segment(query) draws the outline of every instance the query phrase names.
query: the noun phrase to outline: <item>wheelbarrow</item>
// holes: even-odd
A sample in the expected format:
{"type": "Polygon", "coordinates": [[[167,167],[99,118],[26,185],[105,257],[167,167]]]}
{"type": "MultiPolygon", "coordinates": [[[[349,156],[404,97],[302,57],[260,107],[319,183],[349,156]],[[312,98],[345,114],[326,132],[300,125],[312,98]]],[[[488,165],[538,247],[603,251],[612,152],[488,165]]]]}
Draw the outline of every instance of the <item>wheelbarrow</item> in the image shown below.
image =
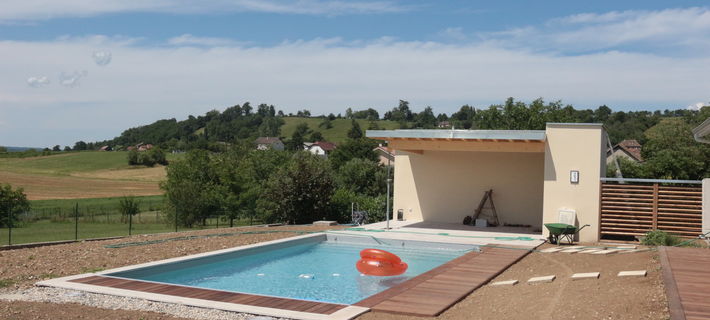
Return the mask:
{"type": "Polygon", "coordinates": [[[579,228],[575,227],[577,226],[561,223],[551,223],[547,224],[544,224],[550,233],[549,240],[551,244],[556,244],[560,245],[560,239],[567,239],[571,245],[573,242],[574,236],[578,233],[584,228],[591,225],[587,224],[579,228]]]}

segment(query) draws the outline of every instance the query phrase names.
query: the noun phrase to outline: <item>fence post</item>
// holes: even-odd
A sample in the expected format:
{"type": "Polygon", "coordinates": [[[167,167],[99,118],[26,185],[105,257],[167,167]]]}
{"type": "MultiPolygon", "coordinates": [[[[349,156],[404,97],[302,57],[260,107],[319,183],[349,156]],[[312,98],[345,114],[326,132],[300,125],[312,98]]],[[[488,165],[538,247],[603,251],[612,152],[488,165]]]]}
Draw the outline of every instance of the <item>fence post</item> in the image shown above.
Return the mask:
{"type": "Polygon", "coordinates": [[[702,233],[705,234],[710,232],[710,178],[706,178],[702,180],[702,233]]]}
{"type": "Polygon", "coordinates": [[[175,212],[175,232],[178,232],[178,210],[176,207],[175,212]]]}
{"type": "Polygon", "coordinates": [[[658,209],[659,191],[659,187],[658,183],[654,183],[653,188],[653,199],[652,220],[652,230],[657,230],[658,228],[658,209]]]}
{"type": "Polygon", "coordinates": [[[78,240],[78,203],[76,203],[75,206],[75,240],[78,240]]]}
{"type": "Polygon", "coordinates": [[[12,237],[11,233],[12,229],[12,213],[13,209],[11,205],[8,212],[8,245],[12,245],[12,237]]]}
{"type": "Polygon", "coordinates": [[[129,226],[128,235],[131,236],[132,226],[132,216],[134,215],[130,214],[129,215],[129,226]]]}

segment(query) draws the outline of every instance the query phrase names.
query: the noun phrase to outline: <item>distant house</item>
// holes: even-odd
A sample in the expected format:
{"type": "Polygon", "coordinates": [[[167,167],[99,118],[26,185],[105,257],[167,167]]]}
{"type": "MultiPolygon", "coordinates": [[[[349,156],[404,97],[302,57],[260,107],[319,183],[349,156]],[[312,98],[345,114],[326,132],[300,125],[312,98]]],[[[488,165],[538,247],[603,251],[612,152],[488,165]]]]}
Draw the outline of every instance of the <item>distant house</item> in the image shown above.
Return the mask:
{"type": "Polygon", "coordinates": [[[323,141],[319,141],[311,143],[304,143],[304,149],[316,155],[327,157],[329,153],[336,149],[336,145],[334,143],[323,141]]]}
{"type": "Polygon", "coordinates": [[[153,145],[151,144],[140,144],[136,146],[139,152],[140,151],[145,151],[149,150],[153,148],[153,145]]]}
{"type": "Polygon", "coordinates": [[[394,165],[395,157],[395,150],[392,149],[387,147],[380,144],[379,146],[374,149],[374,151],[378,154],[379,162],[380,164],[385,166],[388,165],[394,165]]]}
{"type": "Polygon", "coordinates": [[[98,150],[101,151],[111,151],[113,150],[110,146],[106,145],[107,146],[103,146],[98,150]]]}
{"type": "Polygon", "coordinates": [[[446,129],[447,128],[451,128],[451,125],[449,121],[439,121],[437,125],[438,128],[446,129]]]}
{"type": "Polygon", "coordinates": [[[641,151],[642,145],[636,140],[624,140],[614,146],[612,150],[607,150],[607,157],[606,162],[608,164],[614,161],[614,159],[625,158],[632,161],[637,162],[643,162],[641,151]]]}
{"type": "Polygon", "coordinates": [[[269,149],[280,150],[284,150],[284,145],[282,141],[277,137],[260,137],[255,140],[256,148],[258,150],[265,150],[269,149]]]}

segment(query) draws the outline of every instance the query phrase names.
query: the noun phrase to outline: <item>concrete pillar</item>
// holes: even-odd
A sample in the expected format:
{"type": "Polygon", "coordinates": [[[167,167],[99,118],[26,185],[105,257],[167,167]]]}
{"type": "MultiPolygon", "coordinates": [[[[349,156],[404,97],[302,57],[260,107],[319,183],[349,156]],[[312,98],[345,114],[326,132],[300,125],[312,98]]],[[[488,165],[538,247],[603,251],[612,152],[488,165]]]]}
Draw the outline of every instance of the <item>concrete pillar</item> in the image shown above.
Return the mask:
{"type": "Polygon", "coordinates": [[[705,178],[702,182],[702,230],[703,234],[710,232],[710,178],[705,178]]]}

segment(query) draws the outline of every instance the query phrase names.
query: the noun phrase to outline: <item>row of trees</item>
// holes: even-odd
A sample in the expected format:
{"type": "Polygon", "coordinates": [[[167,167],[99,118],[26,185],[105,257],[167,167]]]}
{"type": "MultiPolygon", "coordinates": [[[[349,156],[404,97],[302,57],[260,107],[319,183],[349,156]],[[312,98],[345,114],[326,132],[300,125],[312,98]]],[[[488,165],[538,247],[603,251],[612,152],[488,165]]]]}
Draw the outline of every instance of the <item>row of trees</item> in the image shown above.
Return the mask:
{"type": "Polygon", "coordinates": [[[358,203],[360,209],[368,210],[375,220],[380,220],[385,214],[386,169],[378,164],[373,140],[361,139],[348,139],[326,158],[303,151],[252,150],[254,148],[238,147],[223,153],[214,153],[203,150],[191,150],[183,160],[172,162],[167,168],[167,179],[160,185],[166,191],[167,207],[166,213],[168,221],[177,220],[181,225],[190,226],[205,222],[208,217],[216,212],[223,212],[231,219],[249,218],[269,222],[307,223],[323,219],[350,222],[350,203],[358,203]]]}

